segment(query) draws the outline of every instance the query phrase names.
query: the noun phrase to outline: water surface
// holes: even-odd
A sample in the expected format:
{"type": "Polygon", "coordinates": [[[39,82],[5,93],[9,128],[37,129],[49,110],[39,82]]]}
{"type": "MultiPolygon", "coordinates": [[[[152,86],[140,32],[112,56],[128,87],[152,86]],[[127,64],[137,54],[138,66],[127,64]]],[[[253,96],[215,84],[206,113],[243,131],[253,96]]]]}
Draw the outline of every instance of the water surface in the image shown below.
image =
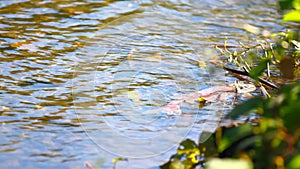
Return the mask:
{"type": "Polygon", "coordinates": [[[0,168],[84,168],[84,162],[88,161],[98,168],[113,168],[112,159],[121,156],[129,157],[129,161],[119,163],[118,168],[154,168],[167,160],[181,140],[185,138],[196,139],[203,129],[213,130],[221,117],[231,106],[226,103],[213,103],[199,110],[198,105],[190,103],[182,103],[182,115],[171,115],[161,111],[161,107],[184,94],[219,84],[231,83],[221,71],[211,71],[211,61],[217,56],[211,45],[220,44],[227,38],[230,44],[236,44],[240,41],[246,44],[254,43],[263,30],[276,31],[281,30],[279,14],[276,9],[276,2],[269,0],[262,1],[188,0],[175,0],[169,1],[151,0],[129,1],[98,1],[88,0],[68,1],[46,0],[1,0],[0,5],[0,113],[1,117],[0,124],[0,168]],[[258,36],[246,30],[250,25],[259,28],[258,36]]]}

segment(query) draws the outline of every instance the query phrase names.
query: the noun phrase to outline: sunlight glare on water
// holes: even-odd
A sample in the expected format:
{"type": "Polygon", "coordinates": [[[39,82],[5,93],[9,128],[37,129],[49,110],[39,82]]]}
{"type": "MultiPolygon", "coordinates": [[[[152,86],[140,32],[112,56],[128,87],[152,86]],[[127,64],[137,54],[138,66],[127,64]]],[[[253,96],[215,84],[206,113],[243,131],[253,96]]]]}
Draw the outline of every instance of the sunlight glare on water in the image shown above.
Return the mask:
{"type": "Polygon", "coordinates": [[[112,159],[119,156],[150,158],[132,159],[119,165],[124,168],[146,168],[157,167],[172,154],[178,143],[185,138],[197,139],[203,128],[213,130],[224,112],[230,109],[230,105],[221,103],[207,106],[199,110],[196,104],[188,103],[181,103],[181,113],[169,114],[162,111],[164,105],[181,96],[207,87],[225,83],[226,79],[222,71],[211,71],[215,66],[211,64],[216,55],[211,45],[222,44],[227,37],[229,43],[236,44],[240,41],[246,44],[255,42],[258,35],[265,30],[273,32],[281,29],[276,3],[270,0],[263,1],[187,0],[170,0],[96,1],[92,0],[76,1],[36,0],[32,1],[20,0],[0,0],[0,112],[0,168],[84,168],[84,161],[89,161],[96,168],[113,168],[112,159]],[[256,31],[248,31],[254,27],[256,31]]]}

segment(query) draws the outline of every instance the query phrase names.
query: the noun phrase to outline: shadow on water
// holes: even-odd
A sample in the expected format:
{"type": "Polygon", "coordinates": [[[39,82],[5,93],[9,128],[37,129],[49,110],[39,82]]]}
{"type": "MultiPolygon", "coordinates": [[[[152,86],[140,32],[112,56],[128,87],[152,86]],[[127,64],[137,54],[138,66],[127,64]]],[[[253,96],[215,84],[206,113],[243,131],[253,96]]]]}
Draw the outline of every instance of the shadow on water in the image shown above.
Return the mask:
{"type": "Polygon", "coordinates": [[[133,157],[129,161],[118,164],[119,168],[150,168],[162,163],[178,142],[187,137],[196,138],[203,128],[214,129],[223,113],[230,109],[230,105],[218,104],[210,105],[199,110],[196,104],[182,103],[182,114],[170,114],[160,111],[162,106],[184,94],[196,91],[212,85],[223,84],[228,81],[222,72],[212,72],[210,62],[215,54],[209,45],[222,43],[226,37],[232,44],[241,41],[248,43],[255,42],[257,35],[247,32],[247,26],[251,25],[256,27],[261,31],[273,31],[281,29],[274,1],[227,1],[223,0],[203,1],[190,0],[166,1],[155,0],[123,1],[95,1],[91,0],[77,1],[34,0],[1,0],[0,5],[0,101],[0,146],[0,168],[84,168],[84,161],[90,161],[97,168],[112,168],[112,158],[119,156],[133,157]]]}

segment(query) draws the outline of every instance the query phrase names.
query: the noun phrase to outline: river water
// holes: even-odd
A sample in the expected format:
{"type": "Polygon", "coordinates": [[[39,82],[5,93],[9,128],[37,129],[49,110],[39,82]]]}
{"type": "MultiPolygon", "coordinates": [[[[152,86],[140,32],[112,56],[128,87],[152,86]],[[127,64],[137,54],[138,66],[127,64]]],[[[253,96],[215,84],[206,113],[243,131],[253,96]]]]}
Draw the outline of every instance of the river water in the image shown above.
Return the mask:
{"type": "Polygon", "coordinates": [[[162,111],[163,106],[184,94],[191,93],[207,87],[233,82],[212,64],[217,54],[211,45],[223,44],[225,38],[230,43],[236,45],[240,41],[246,44],[253,44],[262,33],[282,30],[275,0],[252,1],[246,0],[239,1],[229,0],[170,0],[166,1],[154,0],[124,1],[64,0],[0,0],[0,7],[0,153],[0,168],[70,168],[75,169],[86,168],[83,163],[87,161],[97,168],[113,168],[112,158],[125,157],[129,160],[117,163],[117,168],[155,168],[166,161],[175,150],[178,143],[185,138],[197,139],[202,130],[213,131],[222,115],[231,108],[229,103],[214,103],[200,109],[194,103],[182,103],[180,112],[171,113],[162,111]]]}

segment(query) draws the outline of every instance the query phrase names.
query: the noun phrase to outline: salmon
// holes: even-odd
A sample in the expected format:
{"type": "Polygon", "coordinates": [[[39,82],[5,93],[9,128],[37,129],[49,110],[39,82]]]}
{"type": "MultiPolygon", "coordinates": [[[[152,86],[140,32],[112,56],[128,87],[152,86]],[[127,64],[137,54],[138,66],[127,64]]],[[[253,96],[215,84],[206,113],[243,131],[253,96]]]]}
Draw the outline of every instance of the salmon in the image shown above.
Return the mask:
{"type": "Polygon", "coordinates": [[[204,89],[195,93],[184,95],[181,97],[169,103],[163,107],[162,111],[168,114],[173,115],[179,115],[182,113],[179,104],[183,102],[192,102],[197,101],[200,97],[206,100],[210,100],[211,101],[214,96],[217,96],[225,92],[234,92],[236,91],[236,87],[234,86],[215,86],[217,87],[213,87],[205,89],[204,89]]]}

